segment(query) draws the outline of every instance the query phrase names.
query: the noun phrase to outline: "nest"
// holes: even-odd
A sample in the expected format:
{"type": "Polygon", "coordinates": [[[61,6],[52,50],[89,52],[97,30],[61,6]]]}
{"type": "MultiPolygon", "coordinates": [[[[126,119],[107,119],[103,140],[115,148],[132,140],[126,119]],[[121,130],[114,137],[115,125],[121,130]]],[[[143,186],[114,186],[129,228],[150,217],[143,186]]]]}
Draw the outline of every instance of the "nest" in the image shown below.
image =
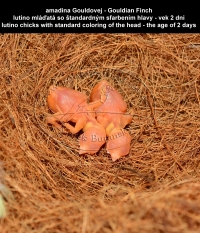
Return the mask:
{"type": "Polygon", "coordinates": [[[200,67],[200,34],[5,34],[0,36],[0,87],[0,159],[4,171],[0,175],[1,181],[14,195],[10,198],[2,192],[7,213],[6,217],[0,219],[2,233],[22,232],[53,233],[68,232],[72,233],[147,232],[199,232],[200,220],[200,185],[199,181],[200,169],[199,143],[200,127],[200,83],[199,79],[200,67]],[[66,130],[60,131],[45,122],[46,116],[51,113],[46,102],[49,85],[60,85],[69,87],[89,95],[92,89],[103,77],[121,93],[128,107],[128,111],[133,110],[133,120],[126,128],[132,137],[130,154],[113,163],[104,146],[94,155],[78,155],[78,134],[73,135],[66,130]]]}

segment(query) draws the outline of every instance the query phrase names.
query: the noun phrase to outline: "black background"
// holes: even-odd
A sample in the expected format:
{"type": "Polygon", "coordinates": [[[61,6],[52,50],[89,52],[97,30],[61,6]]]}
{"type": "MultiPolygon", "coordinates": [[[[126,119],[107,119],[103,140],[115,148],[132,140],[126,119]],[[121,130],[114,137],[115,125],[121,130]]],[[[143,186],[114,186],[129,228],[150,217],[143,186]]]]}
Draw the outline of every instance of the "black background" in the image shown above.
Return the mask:
{"type": "MultiPolygon", "coordinates": [[[[162,2],[153,5],[132,4],[132,6],[116,6],[116,4],[112,4],[115,6],[90,6],[84,7],[70,6],[65,4],[57,6],[52,6],[43,4],[43,7],[33,2],[26,2],[27,6],[18,4],[13,6],[13,3],[9,5],[4,4],[0,10],[0,33],[14,33],[18,32],[23,33],[85,33],[200,33],[200,17],[198,11],[198,6],[191,3],[187,5],[181,4],[180,6],[177,2],[175,6],[174,4],[167,2],[162,2]],[[190,24],[196,24],[196,28],[181,27],[170,28],[170,27],[162,29],[157,27],[155,28],[149,28],[145,27],[141,28],[133,27],[135,28],[110,28],[106,27],[106,29],[100,28],[54,28],[41,28],[29,27],[24,28],[2,27],[2,23],[23,23],[21,22],[30,23],[39,23],[51,22],[49,21],[31,21],[33,20],[25,21],[13,21],[13,15],[33,16],[34,15],[48,15],[46,12],[46,9],[58,9],[60,8],[70,9],[75,8],[91,8],[93,9],[102,8],[105,10],[109,8],[119,9],[120,8],[151,8],[154,12],[146,14],[141,13],[134,14],[135,16],[139,15],[154,16],[154,17],[168,15],[168,16],[173,15],[185,15],[185,20],[178,21],[166,20],[153,20],[152,23],[156,24],[160,23],[164,24],[165,23],[169,24],[175,22],[185,23],[190,24]]],[[[119,21],[117,22],[124,23],[140,23],[145,24],[149,21],[119,21]]],[[[49,15],[55,15],[56,16],[62,15],[66,15],[66,13],[49,13],[49,15]]],[[[70,21],[63,20],[65,21],[52,21],[52,23],[69,23],[70,21]]],[[[116,23],[117,21],[99,21],[99,23],[104,23],[108,24],[114,22],[116,23]]],[[[125,14],[119,13],[117,14],[111,14],[114,15],[132,15],[128,13],[125,14]]],[[[110,13],[103,13],[104,16],[110,15],[110,13]]],[[[79,23],[76,21],[71,21],[71,23],[79,23]]],[[[85,13],[81,15],[91,15],[86,13],[85,13]]],[[[79,14],[74,14],[70,13],[70,15],[77,15],[79,14]]],[[[86,23],[85,21],[79,21],[82,23],[86,23]]],[[[93,24],[98,22],[92,21],[93,24]]],[[[92,16],[96,14],[92,12],[92,16]]],[[[87,23],[90,23],[88,20],[87,23]]]]}

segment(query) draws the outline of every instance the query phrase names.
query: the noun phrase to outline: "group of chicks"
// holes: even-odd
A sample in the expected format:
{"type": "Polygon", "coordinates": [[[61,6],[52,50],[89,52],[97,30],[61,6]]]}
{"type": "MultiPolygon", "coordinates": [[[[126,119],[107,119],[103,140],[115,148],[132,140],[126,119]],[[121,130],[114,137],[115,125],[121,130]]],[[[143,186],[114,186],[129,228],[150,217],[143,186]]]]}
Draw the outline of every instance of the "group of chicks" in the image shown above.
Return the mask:
{"type": "Polygon", "coordinates": [[[128,132],[128,131],[123,128],[132,121],[132,115],[126,113],[127,109],[127,106],[122,97],[106,80],[101,80],[93,89],[90,95],[90,103],[87,102],[88,98],[86,95],[78,91],[66,87],[56,86],[51,86],[49,89],[49,93],[47,98],[47,102],[50,109],[54,114],[47,116],[46,121],[59,129],[63,126],[67,128],[70,132],[74,134],[78,132],[82,129],[83,133],[79,138],[80,149],[79,150],[79,154],[83,154],[87,153],[92,154],[98,152],[102,145],[106,142],[106,151],[111,155],[112,161],[115,161],[121,157],[127,155],[130,150],[131,137],[128,132]],[[67,122],[75,123],[75,126],[67,122]]]}

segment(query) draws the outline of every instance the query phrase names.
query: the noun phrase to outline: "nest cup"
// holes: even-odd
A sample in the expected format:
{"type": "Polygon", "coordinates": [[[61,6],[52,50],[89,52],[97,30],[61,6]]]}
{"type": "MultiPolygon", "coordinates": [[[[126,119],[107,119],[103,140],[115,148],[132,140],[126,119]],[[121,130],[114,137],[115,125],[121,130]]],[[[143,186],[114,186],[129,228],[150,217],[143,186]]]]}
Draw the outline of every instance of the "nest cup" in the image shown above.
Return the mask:
{"type": "Polygon", "coordinates": [[[200,34],[72,34],[0,34],[1,69],[0,135],[0,156],[5,174],[4,185],[10,189],[14,196],[14,200],[4,197],[7,216],[1,220],[0,233],[22,232],[87,232],[198,232],[199,228],[200,191],[199,176],[199,106],[200,102],[199,61],[200,57],[199,48],[200,34]],[[84,93],[89,96],[92,89],[103,77],[123,96],[129,110],[133,109],[133,120],[125,129],[132,136],[130,154],[113,163],[104,146],[94,155],[79,155],[79,137],[83,132],[73,135],[64,129],[58,130],[46,124],[45,117],[51,113],[47,105],[48,88],[52,85],[66,86],[84,93]]]}

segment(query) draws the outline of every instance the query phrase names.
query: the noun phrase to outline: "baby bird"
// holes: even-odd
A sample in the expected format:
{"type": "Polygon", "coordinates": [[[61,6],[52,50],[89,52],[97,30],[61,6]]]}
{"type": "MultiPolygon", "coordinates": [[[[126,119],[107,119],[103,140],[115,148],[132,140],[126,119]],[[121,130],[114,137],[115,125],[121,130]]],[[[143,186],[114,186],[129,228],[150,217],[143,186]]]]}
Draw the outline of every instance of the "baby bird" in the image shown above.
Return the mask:
{"type": "Polygon", "coordinates": [[[60,122],[64,126],[73,134],[79,132],[82,128],[84,133],[79,137],[80,149],[78,154],[83,154],[87,153],[92,154],[96,153],[105,142],[106,138],[106,133],[104,127],[96,121],[95,116],[93,109],[98,107],[102,105],[106,98],[106,92],[100,92],[99,99],[95,101],[88,104],[87,101],[88,97],[84,94],[78,91],[66,87],[56,86],[58,87],[52,86],[49,89],[49,93],[47,98],[47,102],[50,109],[54,114],[46,117],[47,123],[51,124],[56,127],[60,129],[62,128],[61,124],[57,123],[60,122]],[[76,126],[73,126],[67,122],[74,122],[76,126]]]}
{"type": "Polygon", "coordinates": [[[102,80],[94,87],[91,93],[90,98],[90,102],[97,101],[100,97],[103,89],[106,94],[106,99],[103,104],[99,106],[94,108],[96,112],[96,118],[99,123],[103,126],[106,131],[106,135],[108,136],[107,146],[107,151],[111,156],[112,160],[115,161],[121,157],[126,155],[129,153],[130,149],[131,136],[129,135],[128,131],[123,128],[132,121],[132,116],[125,113],[127,109],[127,106],[122,97],[106,80],[102,80]]]}

